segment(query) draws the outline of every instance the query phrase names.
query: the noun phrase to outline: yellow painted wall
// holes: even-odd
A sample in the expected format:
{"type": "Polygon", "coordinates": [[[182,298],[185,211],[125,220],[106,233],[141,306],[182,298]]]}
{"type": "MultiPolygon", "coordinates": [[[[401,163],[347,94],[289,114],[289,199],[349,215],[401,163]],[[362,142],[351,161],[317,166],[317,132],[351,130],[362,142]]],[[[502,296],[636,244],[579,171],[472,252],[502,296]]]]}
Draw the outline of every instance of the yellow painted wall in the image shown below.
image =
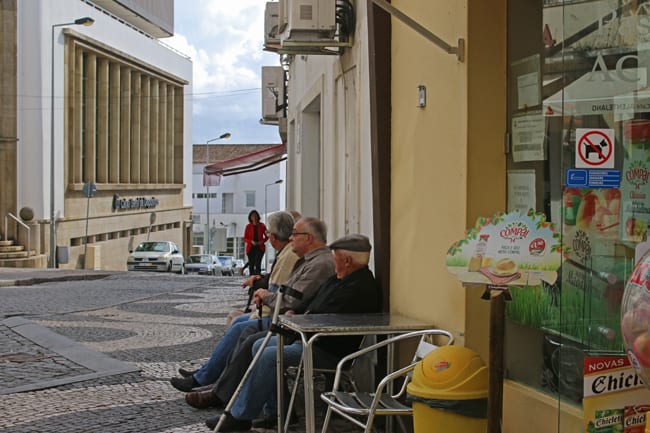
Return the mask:
{"type": "Polygon", "coordinates": [[[393,18],[392,150],[392,212],[391,231],[392,245],[391,310],[427,319],[452,331],[460,341],[478,352],[487,360],[487,303],[480,300],[480,291],[463,289],[445,270],[445,256],[448,248],[481,215],[489,215],[505,207],[505,160],[503,149],[505,118],[505,3],[470,1],[466,2],[424,1],[413,2],[400,0],[392,3],[452,46],[461,38],[466,40],[466,57],[463,63],[393,18]],[[417,85],[425,85],[427,89],[427,107],[417,108],[417,85]]]}
{"type": "MultiPolygon", "coordinates": [[[[467,65],[434,45],[393,17],[392,68],[392,116],[391,271],[391,311],[426,319],[453,332],[460,340],[465,331],[465,302],[464,289],[445,270],[445,257],[448,247],[463,234],[465,229],[467,174],[467,65]],[[424,108],[417,108],[418,85],[426,85],[428,105],[424,108]]],[[[458,38],[466,36],[466,3],[431,0],[395,0],[392,4],[449,43],[455,45],[458,38]]]]}

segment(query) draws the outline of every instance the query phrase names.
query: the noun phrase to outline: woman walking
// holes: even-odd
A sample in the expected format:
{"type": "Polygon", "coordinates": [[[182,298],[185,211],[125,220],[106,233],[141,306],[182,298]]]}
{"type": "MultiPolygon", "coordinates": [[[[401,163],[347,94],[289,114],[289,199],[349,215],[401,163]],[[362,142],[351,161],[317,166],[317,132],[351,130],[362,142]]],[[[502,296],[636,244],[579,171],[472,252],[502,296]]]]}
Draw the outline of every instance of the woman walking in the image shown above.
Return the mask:
{"type": "Polygon", "coordinates": [[[244,235],[244,241],[246,245],[246,252],[248,259],[250,275],[259,275],[261,272],[261,261],[265,251],[265,243],[268,239],[266,226],[260,220],[260,215],[256,210],[252,210],[248,216],[249,224],[246,225],[244,235]]]}

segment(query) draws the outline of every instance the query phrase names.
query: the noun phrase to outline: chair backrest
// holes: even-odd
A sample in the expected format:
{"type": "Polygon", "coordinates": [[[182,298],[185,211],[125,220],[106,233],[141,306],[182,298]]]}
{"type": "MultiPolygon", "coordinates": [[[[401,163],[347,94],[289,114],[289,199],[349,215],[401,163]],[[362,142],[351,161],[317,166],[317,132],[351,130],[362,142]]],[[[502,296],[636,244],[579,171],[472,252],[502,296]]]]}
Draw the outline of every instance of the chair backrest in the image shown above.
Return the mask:
{"type": "Polygon", "coordinates": [[[417,348],[415,353],[415,357],[419,360],[423,358],[431,352],[439,347],[440,346],[438,346],[427,341],[425,337],[423,337],[420,341],[417,348]]]}

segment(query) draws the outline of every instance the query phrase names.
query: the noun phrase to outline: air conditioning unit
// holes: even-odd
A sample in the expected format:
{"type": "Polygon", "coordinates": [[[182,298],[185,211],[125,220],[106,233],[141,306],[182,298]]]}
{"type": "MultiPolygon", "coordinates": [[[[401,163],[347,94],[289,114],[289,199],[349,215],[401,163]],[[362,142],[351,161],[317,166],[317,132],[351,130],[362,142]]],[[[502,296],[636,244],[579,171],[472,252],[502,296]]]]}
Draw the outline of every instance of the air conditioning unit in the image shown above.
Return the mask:
{"type": "Polygon", "coordinates": [[[279,118],[284,117],[285,91],[284,72],[282,68],[278,66],[270,67],[262,67],[262,122],[267,123],[277,123],[279,118]]]}
{"type": "MultiPolygon", "coordinates": [[[[281,37],[281,43],[290,42],[303,42],[307,43],[316,42],[320,42],[334,39],[336,28],[336,0],[285,0],[284,5],[286,8],[286,27],[282,30],[281,37]]],[[[279,20],[282,21],[281,15],[285,13],[283,6],[280,6],[279,14],[280,16],[279,20]]]]}
{"type": "Polygon", "coordinates": [[[280,3],[276,2],[267,2],[265,7],[264,34],[264,49],[270,51],[277,51],[280,47],[279,17],[279,9],[280,3]]]}

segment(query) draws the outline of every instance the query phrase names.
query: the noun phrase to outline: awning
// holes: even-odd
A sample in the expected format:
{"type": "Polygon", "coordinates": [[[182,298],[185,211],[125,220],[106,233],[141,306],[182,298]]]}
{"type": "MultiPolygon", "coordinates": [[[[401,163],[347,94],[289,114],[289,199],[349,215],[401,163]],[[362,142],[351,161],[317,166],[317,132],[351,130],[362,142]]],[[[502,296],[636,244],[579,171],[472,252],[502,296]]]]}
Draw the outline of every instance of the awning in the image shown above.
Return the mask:
{"type": "Polygon", "coordinates": [[[575,115],[579,116],[588,115],[614,114],[616,120],[622,120],[637,112],[650,112],[648,94],[642,90],[647,86],[647,73],[646,68],[630,68],[618,73],[611,71],[607,73],[600,71],[589,72],[548,98],[544,102],[544,112],[545,116],[575,115]],[[626,79],[621,79],[622,75],[626,79]]]}
{"type": "Polygon", "coordinates": [[[220,181],[223,176],[229,176],[258,170],[280,162],[286,159],[286,144],[282,143],[259,151],[253,152],[227,160],[217,162],[213,164],[205,166],[203,172],[203,186],[216,186],[220,185],[220,181]]]}

